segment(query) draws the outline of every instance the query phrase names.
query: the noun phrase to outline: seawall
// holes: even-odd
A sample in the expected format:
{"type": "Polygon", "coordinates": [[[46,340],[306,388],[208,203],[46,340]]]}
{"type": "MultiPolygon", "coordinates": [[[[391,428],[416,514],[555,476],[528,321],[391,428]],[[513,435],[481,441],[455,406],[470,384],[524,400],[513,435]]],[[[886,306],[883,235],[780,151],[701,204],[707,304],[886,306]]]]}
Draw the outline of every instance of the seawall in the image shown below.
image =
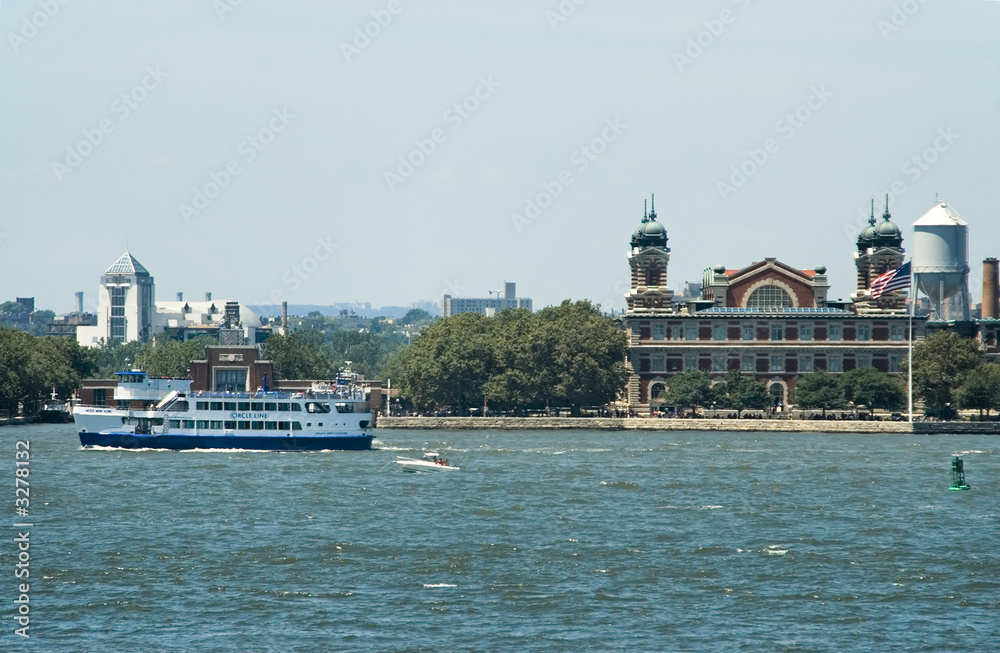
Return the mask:
{"type": "Polygon", "coordinates": [[[376,425],[382,429],[507,430],[610,430],[781,432],[835,433],[964,434],[983,434],[1000,435],[1000,423],[944,422],[914,422],[802,420],[695,419],[627,418],[567,418],[467,417],[390,417],[380,416],[376,425]]]}

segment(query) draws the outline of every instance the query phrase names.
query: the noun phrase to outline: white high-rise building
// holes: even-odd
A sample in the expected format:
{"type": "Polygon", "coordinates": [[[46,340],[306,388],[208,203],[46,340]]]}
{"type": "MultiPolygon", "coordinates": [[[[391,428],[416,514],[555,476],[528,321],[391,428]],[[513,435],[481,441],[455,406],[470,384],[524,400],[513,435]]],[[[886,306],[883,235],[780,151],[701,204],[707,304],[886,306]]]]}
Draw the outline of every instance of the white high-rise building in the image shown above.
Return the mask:
{"type": "Polygon", "coordinates": [[[152,334],[153,315],[155,311],[155,289],[153,276],[127,251],[102,274],[98,294],[97,326],[80,326],[77,330],[77,341],[84,346],[96,346],[100,340],[126,342],[137,340],[146,342],[152,334]]]}

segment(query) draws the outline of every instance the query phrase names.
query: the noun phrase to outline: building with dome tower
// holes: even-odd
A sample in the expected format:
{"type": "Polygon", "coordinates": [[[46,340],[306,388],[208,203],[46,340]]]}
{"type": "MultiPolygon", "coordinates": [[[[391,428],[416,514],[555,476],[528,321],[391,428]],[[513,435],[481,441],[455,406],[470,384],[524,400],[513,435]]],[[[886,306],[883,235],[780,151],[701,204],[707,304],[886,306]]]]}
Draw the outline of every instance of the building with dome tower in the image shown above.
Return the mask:
{"type": "MultiPolygon", "coordinates": [[[[830,287],[825,265],[805,270],[770,257],[738,269],[722,265],[705,270],[700,298],[677,303],[667,285],[670,251],[666,226],[658,221],[653,207],[632,235],[628,257],[631,281],[622,322],[630,342],[627,400],[632,410],[641,412],[667,408],[665,397],[672,376],[685,370],[700,370],[710,374],[714,382],[721,381],[726,373],[736,370],[765,384],[776,406],[789,406],[797,377],[822,369],[837,374],[868,365],[886,373],[900,372],[908,356],[909,327],[904,294],[883,295],[884,302],[870,297],[871,279],[903,262],[902,236],[886,211],[882,223],[870,225],[855,257],[860,285],[853,302],[831,302],[828,297],[830,287]]],[[[921,337],[926,319],[914,320],[915,335],[921,337]]]]}
{"type": "Polygon", "coordinates": [[[903,265],[905,258],[905,251],[902,246],[902,234],[898,226],[891,221],[887,194],[886,206],[882,221],[876,224],[873,201],[869,225],[862,229],[857,242],[858,250],[853,254],[857,271],[857,289],[851,296],[855,310],[859,315],[905,313],[907,309],[906,301],[907,293],[903,291],[886,292],[877,298],[872,296],[871,288],[872,282],[879,276],[903,265]]]}

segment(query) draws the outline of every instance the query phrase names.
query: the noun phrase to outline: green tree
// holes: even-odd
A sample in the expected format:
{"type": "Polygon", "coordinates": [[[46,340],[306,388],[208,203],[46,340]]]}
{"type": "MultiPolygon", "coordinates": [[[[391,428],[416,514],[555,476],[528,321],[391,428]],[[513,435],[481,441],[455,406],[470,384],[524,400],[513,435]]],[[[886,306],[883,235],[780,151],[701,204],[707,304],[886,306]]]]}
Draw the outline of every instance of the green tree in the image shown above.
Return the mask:
{"type": "Polygon", "coordinates": [[[756,381],[753,377],[744,375],[738,370],[730,370],[726,375],[724,381],[716,386],[717,400],[721,406],[736,410],[739,418],[744,410],[763,410],[771,406],[771,397],[764,385],[756,381]]]}
{"type": "Polygon", "coordinates": [[[675,406],[688,407],[692,413],[696,412],[696,407],[709,405],[714,398],[710,375],[700,370],[687,370],[677,374],[670,379],[667,395],[667,402],[675,406]]]}
{"type": "Polygon", "coordinates": [[[322,333],[314,332],[294,332],[284,335],[275,332],[263,343],[263,357],[272,362],[275,376],[280,379],[298,380],[307,379],[329,379],[336,373],[336,365],[324,347],[324,337],[322,333]]]}
{"type": "Polygon", "coordinates": [[[941,414],[948,405],[953,402],[954,392],[964,382],[967,375],[980,364],[981,356],[976,340],[963,338],[951,331],[939,331],[929,336],[923,341],[916,344],[913,349],[913,377],[915,390],[923,399],[926,405],[941,414]]]}
{"type": "Polygon", "coordinates": [[[903,408],[907,402],[907,392],[897,376],[885,374],[872,367],[861,367],[845,373],[840,381],[844,389],[844,394],[848,401],[853,401],[856,406],[864,405],[872,415],[876,409],[889,410],[897,410],[903,408]]]}
{"type": "Polygon", "coordinates": [[[1000,364],[994,362],[982,365],[969,372],[964,381],[955,393],[956,402],[962,409],[978,409],[981,417],[985,411],[987,417],[992,409],[1000,410],[1000,364]]]}
{"type": "Polygon", "coordinates": [[[138,341],[123,343],[116,340],[106,340],[102,339],[97,347],[91,348],[95,368],[88,376],[95,378],[112,378],[116,372],[127,370],[130,366],[135,366],[137,359],[144,348],[144,344],[138,341]]]}
{"type": "Polygon", "coordinates": [[[18,330],[0,328],[0,407],[16,415],[20,405],[26,414],[32,414],[53,389],[64,398],[70,396],[79,386],[83,373],[89,369],[90,363],[75,343],[62,338],[34,336],[18,330]]]}
{"type": "Polygon", "coordinates": [[[803,409],[821,409],[824,419],[827,410],[843,408],[846,402],[843,388],[837,376],[821,369],[806,375],[797,378],[794,391],[795,402],[803,409]]]}
{"type": "Polygon", "coordinates": [[[151,376],[179,378],[188,378],[191,361],[205,359],[205,347],[217,343],[215,339],[209,336],[199,336],[185,342],[161,338],[157,338],[145,345],[136,358],[135,367],[146,372],[151,376]]]}
{"type": "Polygon", "coordinates": [[[400,320],[400,324],[405,325],[415,325],[427,323],[433,320],[433,318],[426,310],[414,308],[409,310],[400,320]]]}
{"type": "Polygon", "coordinates": [[[375,378],[381,373],[391,353],[398,346],[398,342],[369,332],[341,329],[330,334],[326,349],[328,355],[336,368],[346,367],[346,361],[351,361],[350,370],[363,374],[366,378],[375,378]]]}

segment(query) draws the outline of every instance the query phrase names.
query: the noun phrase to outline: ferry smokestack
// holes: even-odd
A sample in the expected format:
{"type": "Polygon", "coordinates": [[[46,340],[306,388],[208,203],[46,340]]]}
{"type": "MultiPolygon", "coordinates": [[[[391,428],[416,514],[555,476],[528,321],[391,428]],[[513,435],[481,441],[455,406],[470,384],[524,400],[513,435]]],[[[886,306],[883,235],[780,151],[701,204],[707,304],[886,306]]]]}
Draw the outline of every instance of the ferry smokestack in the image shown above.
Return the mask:
{"type": "Polygon", "coordinates": [[[281,325],[283,329],[287,329],[288,324],[287,301],[282,301],[281,321],[281,325]]]}
{"type": "Polygon", "coordinates": [[[991,257],[984,260],[983,267],[983,288],[982,311],[981,317],[984,319],[997,319],[1000,315],[1000,305],[997,300],[1000,299],[1000,261],[996,258],[991,257]]]}
{"type": "Polygon", "coordinates": [[[83,313],[83,299],[84,293],[81,291],[75,293],[75,313],[83,313]]]}

